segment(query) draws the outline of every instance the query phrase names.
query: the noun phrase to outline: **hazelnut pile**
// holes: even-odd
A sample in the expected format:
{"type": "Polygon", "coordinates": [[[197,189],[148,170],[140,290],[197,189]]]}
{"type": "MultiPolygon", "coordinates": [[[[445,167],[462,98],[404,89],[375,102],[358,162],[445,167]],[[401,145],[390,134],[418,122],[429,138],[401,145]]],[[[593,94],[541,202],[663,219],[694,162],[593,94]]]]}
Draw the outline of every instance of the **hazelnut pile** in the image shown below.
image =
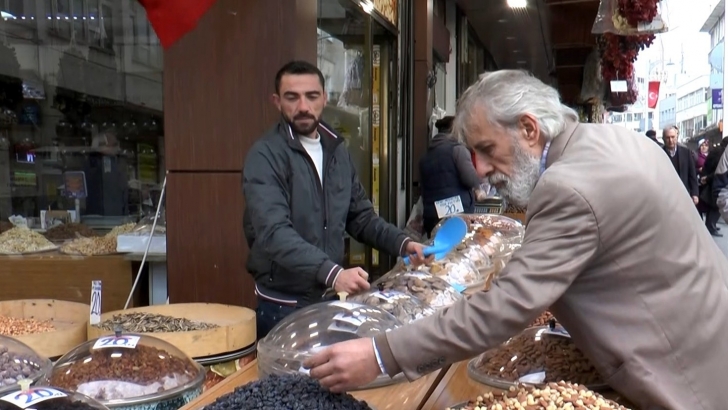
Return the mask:
{"type": "Polygon", "coordinates": [[[38,320],[30,318],[27,319],[23,318],[18,318],[0,315],[0,335],[11,336],[20,336],[30,334],[49,332],[56,329],[50,320],[38,320]]]}
{"type": "Polygon", "coordinates": [[[550,311],[546,311],[540,315],[536,320],[533,321],[529,327],[538,327],[545,326],[549,325],[549,323],[551,319],[555,319],[553,315],[550,311]]]}
{"type": "Polygon", "coordinates": [[[557,383],[550,383],[542,389],[519,387],[521,388],[512,387],[506,392],[496,393],[490,392],[479,397],[463,406],[455,408],[450,408],[446,410],[628,410],[627,408],[605,398],[581,385],[569,383],[561,381],[557,383]]]}

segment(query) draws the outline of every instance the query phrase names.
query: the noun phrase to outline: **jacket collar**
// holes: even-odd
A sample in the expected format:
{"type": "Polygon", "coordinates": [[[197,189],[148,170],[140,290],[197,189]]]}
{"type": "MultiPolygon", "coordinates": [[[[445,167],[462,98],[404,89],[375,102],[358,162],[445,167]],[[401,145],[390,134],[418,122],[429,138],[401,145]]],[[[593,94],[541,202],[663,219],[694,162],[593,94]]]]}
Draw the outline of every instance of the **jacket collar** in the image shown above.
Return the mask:
{"type": "Polygon", "coordinates": [[[579,125],[578,121],[567,120],[563,131],[552,140],[548,152],[546,162],[546,169],[560,158],[573,135],[579,125]]]}
{"type": "MultiPolygon", "coordinates": [[[[324,150],[333,152],[339,144],[341,144],[344,140],[341,136],[337,135],[329,125],[322,121],[320,121],[317,129],[319,133],[324,150]]],[[[279,129],[279,134],[283,136],[286,139],[289,146],[294,149],[305,152],[305,150],[298,137],[293,131],[289,123],[281,116],[278,127],[279,129]]]]}

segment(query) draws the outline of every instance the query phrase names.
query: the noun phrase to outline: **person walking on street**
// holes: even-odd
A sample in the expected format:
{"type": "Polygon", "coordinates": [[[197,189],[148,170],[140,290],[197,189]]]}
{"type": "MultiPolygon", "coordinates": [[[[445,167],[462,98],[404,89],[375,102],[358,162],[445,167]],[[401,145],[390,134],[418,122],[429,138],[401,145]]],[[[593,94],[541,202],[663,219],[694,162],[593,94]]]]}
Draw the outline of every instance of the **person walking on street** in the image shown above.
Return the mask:
{"type": "Polygon", "coordinates": [[[692,199],[696,206],[699,201],[699,195],[698,180],[693,153],[688,148],[678,145],[678,129],[674,126],[668,126],[663,131],[664,151],[668,156],[674,168],[692,199]]]}

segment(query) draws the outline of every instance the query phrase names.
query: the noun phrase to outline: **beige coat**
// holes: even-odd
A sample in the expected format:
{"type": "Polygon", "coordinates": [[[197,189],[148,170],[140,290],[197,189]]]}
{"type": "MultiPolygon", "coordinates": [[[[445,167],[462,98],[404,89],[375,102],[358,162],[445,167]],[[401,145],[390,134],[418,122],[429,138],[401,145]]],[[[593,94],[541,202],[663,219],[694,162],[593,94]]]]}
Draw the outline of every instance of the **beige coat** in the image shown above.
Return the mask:
{"type": "Polygon", "coordinates": [[[612,387],[645,410],[664,408],[674,410],[728,410],[728,275],[728,262],[703,225],[692,201],[665,153],[652,140],[617,126],[572,123],[552,143],[547,156],[547,167],[530,198],[524,242],[489,292],[481,292],[433,316],[375,338],[388,374],[403,371],[410,381],[445,365],[467,359],[494,347],[521,331],[549,307],[612,387]]]}

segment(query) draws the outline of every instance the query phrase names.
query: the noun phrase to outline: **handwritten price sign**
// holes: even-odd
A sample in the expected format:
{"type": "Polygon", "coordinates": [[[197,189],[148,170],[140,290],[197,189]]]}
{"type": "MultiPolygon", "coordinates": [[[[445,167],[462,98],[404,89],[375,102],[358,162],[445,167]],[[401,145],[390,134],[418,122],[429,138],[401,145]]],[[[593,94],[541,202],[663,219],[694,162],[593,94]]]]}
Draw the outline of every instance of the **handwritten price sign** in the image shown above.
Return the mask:
{"type": "Polygon", "coordinates": [[[140,339],[140,336],[126,335],[124,336],[118,336],[120,337],[112,336],[102,337],[97,340],[93,346],[93,349],[110,348],[128,348],[132,349],[136,347],[140,339]]]}
{"type": "Polygon", "coordinates": [[[25,391],[12,393],[2,397],[0,397],[0,400],[10,403],[22,409],[23,409],[47,400],[57,398],[68,397],[65,393],[51,388],[41,387],[36,387],[25,391]]]}

